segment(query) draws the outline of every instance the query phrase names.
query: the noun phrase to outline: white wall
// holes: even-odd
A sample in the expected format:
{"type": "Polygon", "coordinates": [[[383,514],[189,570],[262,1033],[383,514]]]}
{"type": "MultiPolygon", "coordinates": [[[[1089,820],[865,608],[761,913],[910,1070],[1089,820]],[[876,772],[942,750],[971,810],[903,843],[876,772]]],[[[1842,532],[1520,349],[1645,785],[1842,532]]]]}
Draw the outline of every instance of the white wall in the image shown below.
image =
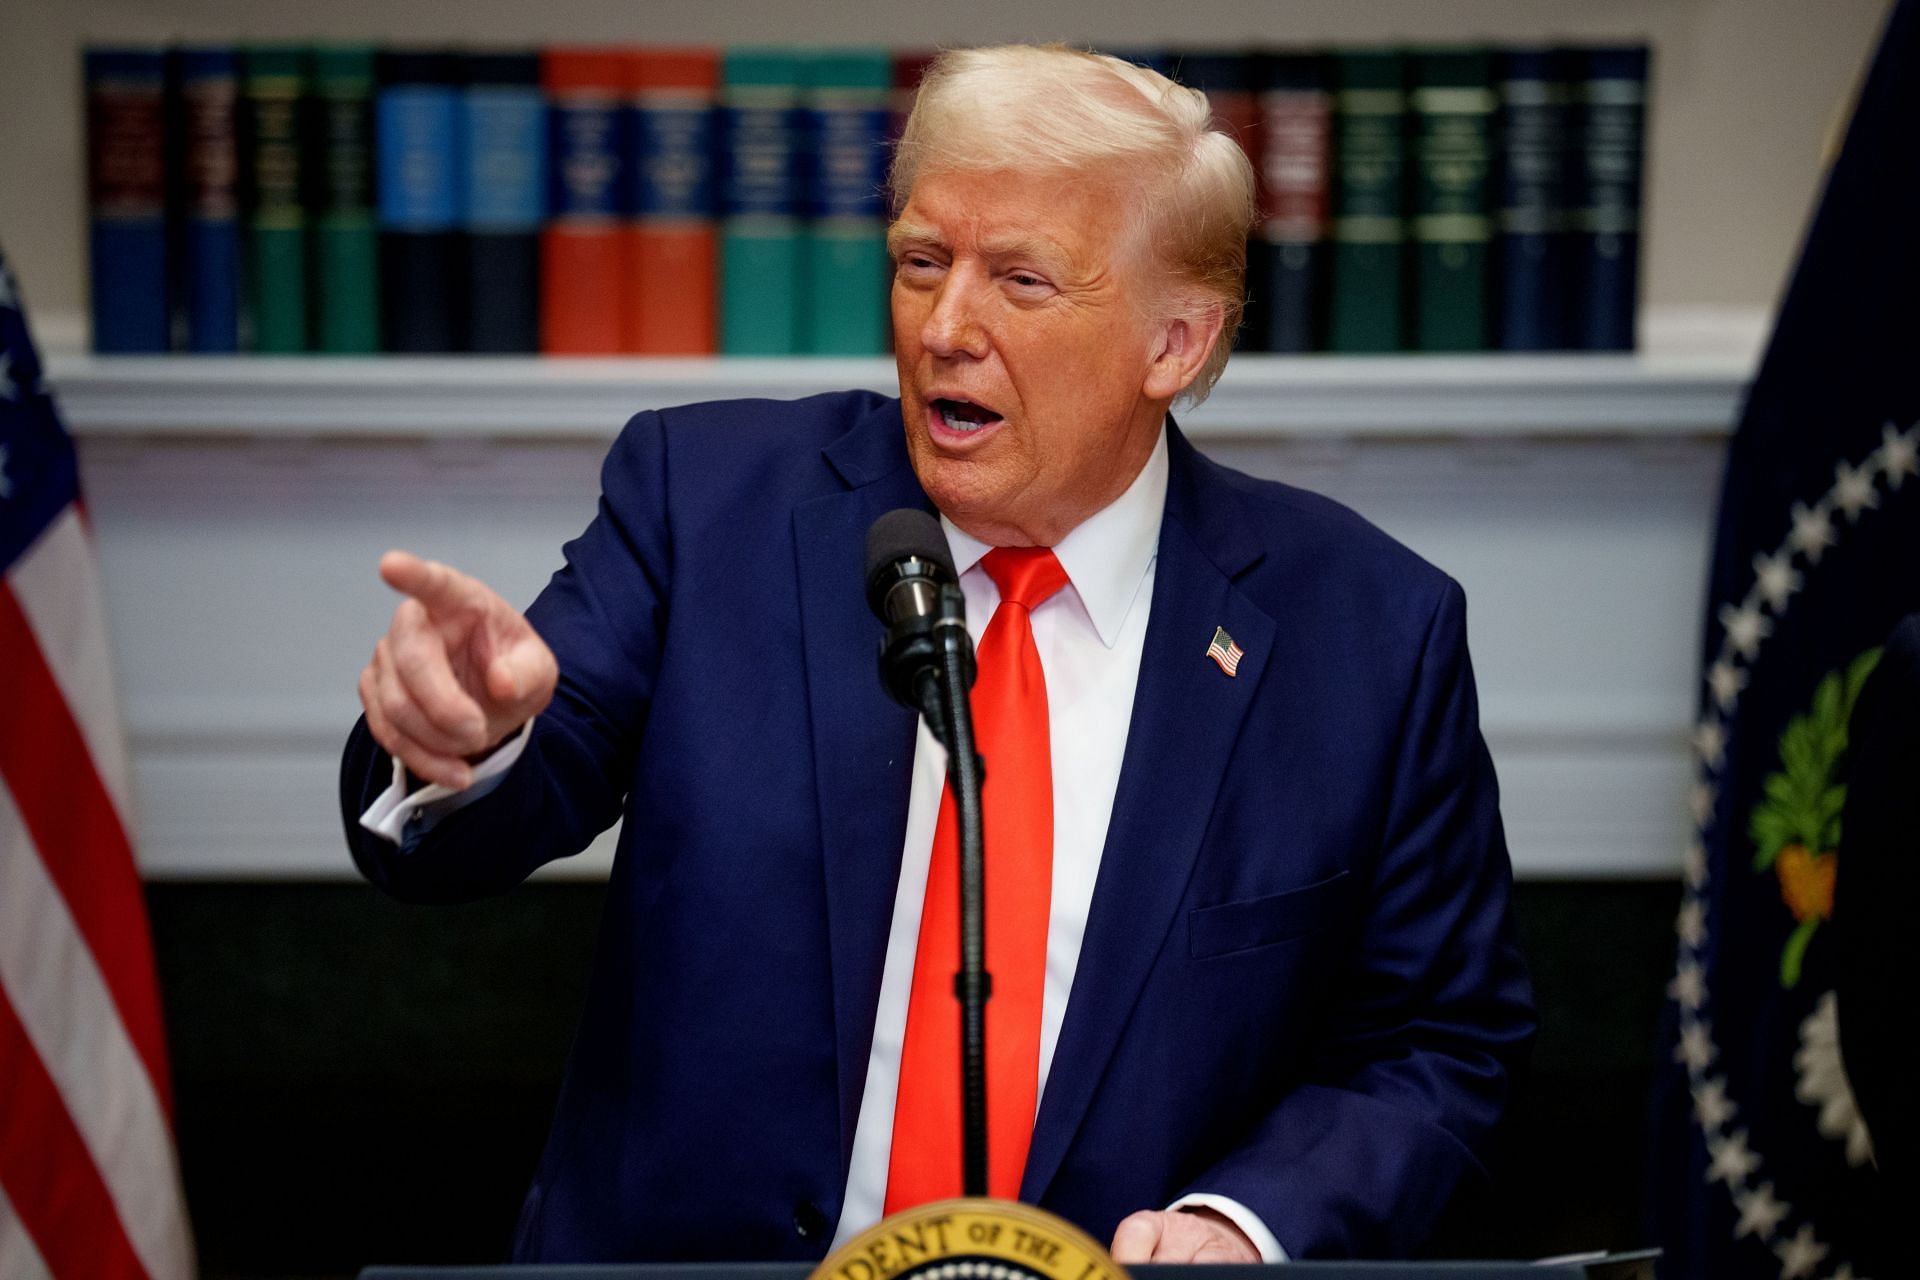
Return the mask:
{"type": "Polygon", "coordinates": [[[1825,141],[1841,112],[1887,8],[1885,0],[1305,0],[1213,0],[1178,5],[1132,0],[980,0],[964,5],[918,0],[851,0],[831,5],[735,0],[645,4],[629,0],[469,0],[447,5],[414,0],[8,0],[0,27],[0,239],[34,304],[41,332],[76,342],[85,301],[79,49],[87,40],[329,38],[405,41],[547,42],[582,41],[879,43],[896,46],[1049,38],[1116,46],[1413,40],[1647,39],[1654,45],[1645,293],[1653,306],[1766,308],[1778,292],[1816,189],[1825,141]]]}

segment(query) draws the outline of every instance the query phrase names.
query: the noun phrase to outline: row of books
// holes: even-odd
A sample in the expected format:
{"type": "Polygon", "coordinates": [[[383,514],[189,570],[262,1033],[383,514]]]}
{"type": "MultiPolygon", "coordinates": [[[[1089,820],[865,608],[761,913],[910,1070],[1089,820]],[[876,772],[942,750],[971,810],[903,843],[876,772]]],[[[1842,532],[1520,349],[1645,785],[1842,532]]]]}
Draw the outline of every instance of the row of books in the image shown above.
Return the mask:
{"type": "MultiPolygon", "coordinates": [[[[575,48],[461,53],[348,45],[88,49],[86,62],[94,347],[101,352],[230,352],[863,355],[887,349],[884,176],[891,146],[928,57],[874,50],[575,48]]],[[[1249,314],[1241,349],[1276,351],[1620,350],[1633,347],[1647,50],[1627,48],[1130,54],[1205,92],[1261,177],[1261,221],[1249,245],[1249,314]]]]}

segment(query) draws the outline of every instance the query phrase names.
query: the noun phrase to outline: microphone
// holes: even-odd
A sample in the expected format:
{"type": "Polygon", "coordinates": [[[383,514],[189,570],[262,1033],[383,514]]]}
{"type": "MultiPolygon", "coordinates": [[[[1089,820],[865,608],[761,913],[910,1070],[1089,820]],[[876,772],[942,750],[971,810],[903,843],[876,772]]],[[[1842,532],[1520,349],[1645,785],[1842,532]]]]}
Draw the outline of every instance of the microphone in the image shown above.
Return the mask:
{"type": "Polygon", "coordinates": [[[865,579],[867,603],[887,629],[879,654],[881,684],[898,703],[925,715],[937,738],[951,750],[941,682],[946,678],[948,650],[958,658],[962,688],[950,692],[963,696],[975,679],[974,651],[965,626],[965,603],[939,521],[922,509],[899,508],[882,515],[870,528],[866,540],[865,579]]]}

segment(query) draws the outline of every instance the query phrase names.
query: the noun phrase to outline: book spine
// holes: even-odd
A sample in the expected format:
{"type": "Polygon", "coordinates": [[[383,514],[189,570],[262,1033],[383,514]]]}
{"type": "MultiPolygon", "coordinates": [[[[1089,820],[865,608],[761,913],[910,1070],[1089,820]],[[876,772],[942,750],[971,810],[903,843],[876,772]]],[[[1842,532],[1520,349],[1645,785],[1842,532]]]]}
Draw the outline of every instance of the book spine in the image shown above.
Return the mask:
{"type": "Polygon", "coordinates": [[[316,350],[341,354],[365,354],[380,351],[378,242],[374,196],[374,56],[371,47],[324,47],[315,52],[314,107],[317,150],[314,215],[316,350]]]}
{"type": "Polygon", "coordinates": [[[244,148],[248,294],[248,312],[251,322],[251,349],[265,353],[294,353],[308,351],[307,225],[302,154],[307,62],[303,49],[268,45],[243,50],[242,132],[244,148]]]}
{"type": "Polygon", "coordinates": [[[182,256],[181,291],[185,301],[185,348],[198,353],[235,353],[239,348],[241,268],[238,211],[238,63],[232,49],[191,48],[178,52],[178,101],[183,183],[182,256]]]}
{"type": "Polygon", "coordinates": [[[787,355],[807,348],[803,327],[805,282],[802,218],[806,200],[798,57],[790,51],[771,49],[729,50],[724,63],[721,116],[721,255],[720,349],[727,355],[787,355]]]}
{"type": "Polygon", "coordinates": [[[1449,50],[1424,53],[1416,57],[1412,103],[1416,125],[1415,267],[1413,337],[1416,350],[1432,352],[1485,351],[1490,344],[1491,130],[1495,99],[1489,50],[1449,50]]]}
{"type": "Polygon", "coordinates": [[[887,253],[885,191],[891,109],[892,64],[885,52],[842,51],[817,55],[808,62],[805,108],[813,175],[809,185],[811,222],[807,229],[803,275],[808,284],[801,330],[806,339],[804,350],[814,354],[867,355],[883,353],[888,343],[890,263],[887,253]]]}
{"type": "Polygon", "coordinates": [[[1404,57],[1397,52],[1368,50],[1336,54],[1336,156],[1328,336],[1328,349],[1345,353],[1396,352],[1404,347],[1407,113],[1404,57]]]}
{"type": "Polygon", "coordinates": [[[1642,168],[1649,55],[1644,46],[1584,50],[1575,202],[1577,295],[1582,301],[1575,320],[1577,345],[1587,350],[1628,351],[1636,346],[1642,168]]]}
{"type": "Polygon", "coordinates": [[[629,203],[634,215],[629,232],[630,295],[634,300],[625,347],[631,352],[659,355],[709,355],[715,351],[716,256],[714,147],[718,58],[711,50],[644,50],[638,55],[631,138],[634,154],[629,169],[635,191],[629,203]]]}
{"type": "Polygon", "coordinates": [[[892,61],[892,105],[889,129],[889,143],[897,142],[913,109],[921,81],[937,55],[921,50],[894,53],[892,61]]]}
{"type": "Polygon", "coordinates": [[[162,353],[170,348],[166,190],[165,54],[157,49],[96,49],[85,52],[90,230],[90,296],[93,350],[102,353],[162,353]]]}
{"type": "MultiPolygon", "coordinates": [[[[1263,138],[1260,99],[1254,88],[1259,74],[1257,56],[1224,50],[1201,50],[1182,55],[1175,69],[1177,81],[1206,95],[1214,127],[1232,137],[1240,146],[1257,181],[1262,168],[1263,138]]],[[[1266,350],[1268,303],[1265,282],[1265,244],[1256,227],[1250,232],[1246,246],[1245,274],[1249,293],[1239,332],[1221,337],[1239,350],[1256,351],[1266,350]]],[[[1259,188],[1260,208],[1266,207],[1265,191],[1259,188]]]]}
{"type": "Polygon", "coordinates": [[[549,220],[541,238],[540,350],[552,354],[598,355],[619,353],[626,344],[629,305],[627,246],[624,166],[631,149],[627,137],[631,122],[627,102],[632,90],[632,57],[621,50],[555,48],[543,53],[543,80],[549,112],[549,220]]]}
{"type": "Polygon", "coordinates": [[[1498,136],[1500,140],[1496,269],[1499,348],[1511,351],[1548,351],[1569,346],[1568,324],[1570,247],[1567,226],[1571,87],[1562,55],[1551,49],[1509,49],[1500,56],[1498,136]]]}
{"type": "Polygon", "coordinates": [[[1263,145],[1259,170],[1262,201],[1260,282],[1268,299],[1262,350],[1301,354],[1324,346],[1321,322],[1328,223],[1332,130],[1332,101],[1326,86],[1324,62],[1312,54],[1275,55],[1267,64],[1260,95],[1263,145]]]}
{"type": "Polygon", "coordinates": [[[377,56],[376,163],[382,290],[382,325],[385,350],[397,353],[445,353],[464,349],[461,238],[458,227],[461,192],[459,131],[460,104],[452,55],[398,50],[377,56]]]}
{"type": "Polygon", "coordinates": [[[467,56],[462,122],[464,151],[462,208],[467,247],[466,263],[467,333],[470,351],[529,355],[539,349],[538,319],[540,236],[546,209],[546,105],[541,91],[538,53],[476,53],[467,56]]]}

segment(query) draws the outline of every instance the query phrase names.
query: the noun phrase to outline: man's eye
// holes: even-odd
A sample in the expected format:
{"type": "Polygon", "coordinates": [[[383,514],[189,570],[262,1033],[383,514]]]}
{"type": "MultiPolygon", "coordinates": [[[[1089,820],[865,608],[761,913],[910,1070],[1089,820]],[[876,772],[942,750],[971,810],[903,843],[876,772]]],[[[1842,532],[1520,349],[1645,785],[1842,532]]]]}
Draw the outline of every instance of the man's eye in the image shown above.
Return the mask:
{"type": "Polygon", "coordinates": [[[1015,272],[1009,277],[1010,281],[1019,287],[1028,288],[1044,287],[1046,283],[1042,278],[1028,273],[1015,272]]]}

